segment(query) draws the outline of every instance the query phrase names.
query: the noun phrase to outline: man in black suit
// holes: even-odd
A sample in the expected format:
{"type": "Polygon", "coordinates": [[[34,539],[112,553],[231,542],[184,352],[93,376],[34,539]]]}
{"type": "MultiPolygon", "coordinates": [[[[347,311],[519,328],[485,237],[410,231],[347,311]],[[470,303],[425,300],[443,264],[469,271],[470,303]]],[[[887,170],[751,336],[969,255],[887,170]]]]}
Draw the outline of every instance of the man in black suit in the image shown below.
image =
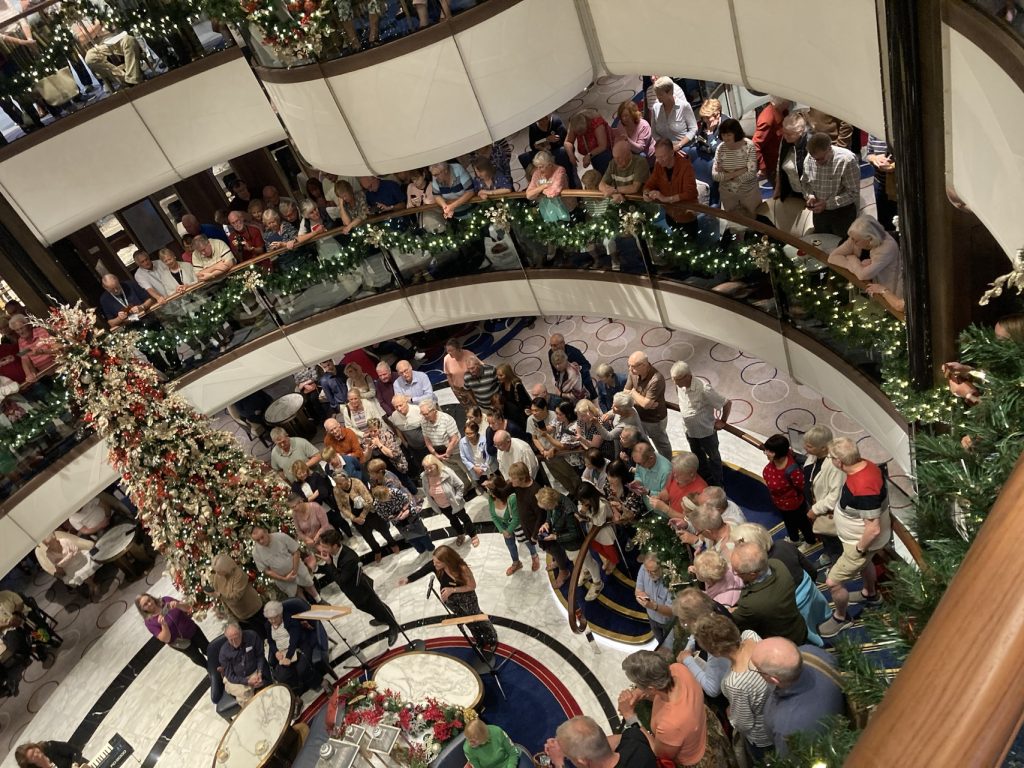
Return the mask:
{"type": "Polygon", "coordinates": [[[357,553],[343,544],[340,534],[332,529],[323,532],[320,536],[318,547],[319,553],[325,560],[320,572],[336,583],[355,608],[371,615],[374,619],[370,624],[374,626],[388,625],[388,647],[394,646],[399,633],[399,627],[393,613],[374,592],[372,580],[362,572],[357,553]]]}

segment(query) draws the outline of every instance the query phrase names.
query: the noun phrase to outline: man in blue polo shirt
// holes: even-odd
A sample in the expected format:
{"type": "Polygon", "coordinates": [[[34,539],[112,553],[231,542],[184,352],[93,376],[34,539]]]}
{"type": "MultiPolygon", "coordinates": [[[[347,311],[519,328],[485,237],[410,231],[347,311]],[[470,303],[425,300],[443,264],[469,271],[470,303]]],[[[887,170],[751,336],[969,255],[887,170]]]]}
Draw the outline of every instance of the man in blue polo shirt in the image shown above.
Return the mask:
{"type": "Polygon", "coordinates": [[[796,733],[811,735],[823,730],[826,716],[844,713],[845,707],[844,693],[838,683],[839,678],[834,669],[835,662],[830,654],[814,646],[808,645],[798,646],[783,637],[769,637],[756,644],[751,656],[750,665],[772,687],[764,706],[764,720],[766,728],[772,736],[777,754],[782,758],[788,754],[788,737],[796,733]]]}
{"type": "Polygon", "coordinates": [[[359,183],[365,194],[365,199],[372,214],[379,214],[402,210],[406,207],[406,194],[397,182],[390,180],[382,180],[375,176],[363,176],[359,178],[359,183]]]}
{"type": "Polygon", "coordinates": [[[113,274],[103,275],[102,282],[104,292],[99,299],[100,307],[111,328],[115,328],[127,323],[135,323],[139,321],[143,312],[155,304],[155,300],[149,296],[133,281],[121,281],[113,274]]]}

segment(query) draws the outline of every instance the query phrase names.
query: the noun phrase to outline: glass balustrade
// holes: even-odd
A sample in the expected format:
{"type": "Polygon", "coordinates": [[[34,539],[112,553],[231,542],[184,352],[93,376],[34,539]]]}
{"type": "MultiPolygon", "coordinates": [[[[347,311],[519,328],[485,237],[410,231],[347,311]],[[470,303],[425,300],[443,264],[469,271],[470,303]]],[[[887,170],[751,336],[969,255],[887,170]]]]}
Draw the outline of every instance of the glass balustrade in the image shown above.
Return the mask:
{"type": "Polygon", "coordinates": [[[0,43],[4,54],[0,72],[0,131],[4,144],[127,87],[133,86],[195,60],[230,43],[230,39],[214,29],[199,0],[114,0],[110,3],[48,2],[22,4],[18,14],[7,13],[0,21],[0,43]]]}
{"type": "MultiPolygon", "coordinates": [[[[795,329],[815,338],[877,381],[892,377],[906,353],[902,319],[862,292],[862,286],[825,264],[826,238],[810,236],[807,243],[759,223],[734,221],[714,209],[692,206],[697,216],[696,234],[665,230],[659,207],[632,198],[617,206],[606,206],[596,193],[566,193],[568,220],[545,222],[538,207],[520,192],[471,204],[446,221],[435,206],[372,219],[347,235],[338,230],[321,233],[292,249],[283,249],[239,265],[220,278],[187,287],[127,327],[139,335],[138,348],[173,381],[189,372],[193,376],[226,353],[245,354],[245,346],[272,333],[285,333],[298,322],[379,294],[443,289],[455,280],[491,272],[531,277],[565,277],[568,270],[590,273],[587,279],[615,280],[624,274],[664,289],[679,284],[754,308],[782,330],[795,329]]],[[[55,377],[5,399],[0,408],[0,444],[5,445],[0,498],[7,497],[87,434],[55,377]]]]}

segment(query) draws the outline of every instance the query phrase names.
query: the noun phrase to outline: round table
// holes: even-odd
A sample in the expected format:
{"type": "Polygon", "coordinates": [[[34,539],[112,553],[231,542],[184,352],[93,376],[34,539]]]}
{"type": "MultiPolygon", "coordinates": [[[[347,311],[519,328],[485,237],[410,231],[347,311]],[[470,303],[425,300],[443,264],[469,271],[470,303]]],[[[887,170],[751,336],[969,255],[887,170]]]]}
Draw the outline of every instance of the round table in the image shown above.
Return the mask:
{"type": "Polygon", "coordinates": [[[265,411],[264,419],[268,425],[283,427],[290,436],[300,436],[310,440],[315,434],[316,430],[304,408],[305,403],[303,395],[298,393],[289,393],[275,400],[265,411]]]}
{"type": "Polygon", "coordinates": [[[99,563],[107,563],[115,560],[123,555],[131,545],[134,540],[136,530],[134,524],[126,523],[109,528],[97,541],[93,550],[93,559],[99,563]]]}
{"type": "Polygon", "coordinates": [[[448,704],[468,708],[475,708],[483,697],[484,687],[481,677],[468,663],[451,655],[429,651],[412,651],[395,656],[378,666],[373,677],[380,690],[392,690],[401,695],[406,701],[421,702],[429,698],[435,698],[448,704]]]}
{"type": "Polygon", "coordinates": [[[290,760],[285,761],[284,755],[277,755],[290,731],[293,697],[286,685],[274,684],[258,692],[238,714],[223,736],[214,755],[212,768],[261,768],[265,766],[290,765],[290,760]]]}

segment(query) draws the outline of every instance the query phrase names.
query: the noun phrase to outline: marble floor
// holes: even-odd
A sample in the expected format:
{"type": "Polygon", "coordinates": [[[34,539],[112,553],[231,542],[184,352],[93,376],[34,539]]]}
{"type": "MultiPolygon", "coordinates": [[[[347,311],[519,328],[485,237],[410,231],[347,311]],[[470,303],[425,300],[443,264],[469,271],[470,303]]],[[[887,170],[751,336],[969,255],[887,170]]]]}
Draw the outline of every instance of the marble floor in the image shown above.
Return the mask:
{"type": "MultiPolygon", "coordinates": [[[[170,648],[154,648],[131,602],[143,590],[159,595],[174,593],[159,564],[147,577],[133,584],[115,585],[99,604],[89,604],[39,575],[25,588],[56,616],[66,640],[52,669],[30,668],[20,697],[0,702],[0,751],[8,753],[0,768],[14,767],[13,746],[27,740],[85,738],[87,757],[102,748],[113,733],[120,733],[134,748],[133,764],[174,768],[209,764],[226,724],[215,712],[205,688],[206,673],[170,648]]],[[[542,317],[498,346],[488,362],[510,362],[529,387],[550,376],[546,358],[547,336],[556,331],[584,350],[593,363],[608,362],[621,371],[630,352],[644,348],[657,368],[666,374],[673,360],[688,360],[695,373],[734,401],[732,422],[759,437],[791,428],[802,431],[814,423],[828,424],[836,434],[853,437],[872,460],[886,459],[878,444],[829,400],[744,351],[731,349],[689,333],[629,325],[595,317],[542,317]]],[[[634,649],[600,637],[592,643],[570,631],[565,612],[542,572],[522,571],[509,578],[503,575],[508,556],[500,535],[483,534],[479,548],[462,550],[477,575],[481,607],[493,615],[532,627],[531,633],[499,625],[500,640],[535,657],[565,683],[585,713],[607,723],[608,706],[625,683],[620,667],[622,658],[634,649]],[[590,670],[599,682],[600,697],[582,677],[580,669],[590,670]]],[[[440,615],[439,605],[424,599],[423,586],[397,587],[397,581],[421,562],[411,550],[366,568],[403,624],[440,615]]],[[[722,451],[726,461],[757,474],[765,462],[760,453],[732,435],[723,435],[722,451]]],[[[336,627],[355,643],[377,634],[363,614],[355,613],[336,622],[336,627]]],[[[238,435],[253,455],[262,458],[269,452],[262,444],[252,442],[223,414],[215,422],[238,435]]],[[[452,629],[427,626],[409,629],[412,638],[452,636],[452,629]]],[[[670,411],[670,434],[677,449],[686,447],[679,415],[670,411]]],[[[474,520],[487,519],[486,505],[478,498],[469,505],[474,520]]],[[[201,624],[210,639],[221,631],[221,622],[211,617],[201,624]]],[[[386,650],[380,639],[365,651],[370,658],[386,650]]],[[[455,401],[448,389],[437,390],[442,405],[455,401]]],[[[444,518],[427,518],[429,529],[442,528],[444,518]]]]}

